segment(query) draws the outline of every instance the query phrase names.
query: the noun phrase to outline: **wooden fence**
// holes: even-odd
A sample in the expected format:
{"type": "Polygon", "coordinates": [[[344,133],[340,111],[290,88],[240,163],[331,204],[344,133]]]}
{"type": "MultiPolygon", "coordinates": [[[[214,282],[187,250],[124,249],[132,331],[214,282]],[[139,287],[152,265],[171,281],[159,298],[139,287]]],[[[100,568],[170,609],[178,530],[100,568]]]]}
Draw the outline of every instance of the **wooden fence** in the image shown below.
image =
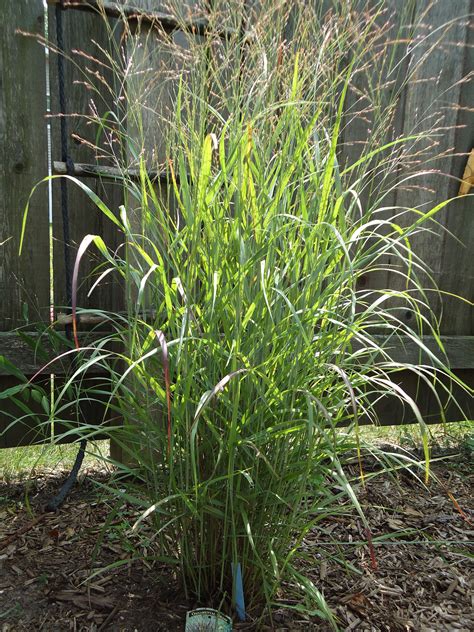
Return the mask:
{"type": "MultiPolygon", "coordinates": [[[[44,0],[17,0],[4,3],[0,32],[0,61],[1,83],[0,122],[3,150],[1,159],[0,234],[0,277],[0,354],[13,362],[27,375],[33,375],[41,363],[18,334],[17,329],[28,332],[28,322],[48,321],[51,301],[57,306],[65,305],[65,277],[59,187],[57,179],[52,184],[53,193],[52,222],[49,218],[48,184],[40,185],[32,200],[22,258],[17,256],[24,207],[33,186],[48,174],[48,158],[59,160],[59,119],[47,116],[48,103],[45,49],[33,35],[44,36],[44,0]],[[47,124],[52,127],[52,146],[48,147],[47,124]]],[[[416,81],[410,83],[400,96],[396,124],[399,133],[407,134],[416,129],[435,103],[440,116],[439,125],[444,131],[435,150],[437,158],[429,163],[430,169],[442,171],[446,177],[434,172],[426,175],[423,187],[409,192],[397,191],[390,202],[394,205],[421,206],[434,197],[439,201],[456,196],[469,153],[474,145],[473,120],[474,82],[466,80],[474,67],[474,43],[472,23],[474,0],[438,1],[430,10],[428,0],[386,0],[388,10],[397,15],[423,16],[424,27],[433,31],[450,21],[449,42],[429,50],[429,42],[414,46],[410,57],[405,60],[407,71],[418,57],[429,56],[428,61],[421,66],[416,81]]],[[[416,246],[421,256],[431,265],[435,280],[444,294],[442,300],[435,298],[435,309],[441,318],[441,330],[452,367],[470,384],[474,385],[474,318],[471,304],[452,298],[453,293],[474,299],[474,213],[472,197],[460,197],[440,215],[439,221],[454,237],[445,234],[440,240],[425,235],[420,237],[416,246]]],[[[97,44],[106,47],[109,35],[102,19],[94,12],[69,10],[62,12],[68,51],[78,49],[94,56],[97,44]]],[[[87,233],[101,234],[111,248],[119,241],[119,233],[80,192],[69,191],[71,239],[77,245],[87,233]]],[[[82,56],[77,65],[67,60],[66,87],[68,113],[83,113],[87,111],[89,95],[83,86],[79,67],[86,58],[82,56]]],[[[94,151],[84,143],[75,144],[74,139],[80,138],[94,142],[94,131],[81,116],[69,118],[70,141],[74,163],[95,163],[94,151]]],[[[0,447],[28,444],[33,440],[23,427],[9,427],[16,413],[15,405],[0,399],[0,447]]],[[[78,299],[81,306],[117,310],[122,306],[121,292],[111,284],[104,284],[88,299],[84,290],[78,299]]],[[[347,160],[357,155],[357,142],[367,134],[371,122],[360,118],[346,128],[343,138],[347,160]]],[[[87,182],[115,210],[121,203],[121,187],[96,179],[87,182]]],[[[411,387],[422,410],[432,422],[436,420],[433,397],[412,383],[411,387]]],[[[49,65],[51,93],[50,109],[53,114],[60,111],[57,96],[57,71],[54,57],[49,65]]],[[[397,274],[376,277],[363,280],[367,287],[382,285],[397,288],[397,274]]],[[[382,420],[389,425],[408,420],[388,402],[382,420]]],[[[16,383],[16,378],[0,363],[0,389],[16,383]]],[[[103,88],[100,100],[95,99],[103,112],[113,108],[110,94],[103,88]]],[[[132,5],[150,10],[158,4],[149,0],[135,0],[132,5]]],[[[472,401],[464,394],[461,402],[474,417],[472,401]]],[[[409,346],[396,350],[400,357],[406,359],[412,351],[409,346]]],[[[54,11],[49,7],[48,19],[50,34],[54,28],[54,11]]],[[[447,407],[448,418],[458,419],[457,410],[447,407]]],[[[84,275],[95,263],[90,261],[84,264],[84,275]]],[[[90,410],[90,422],[96,413],[90,410]]],[[[106,2],[111,10],[114,3],[106,2]]]]}

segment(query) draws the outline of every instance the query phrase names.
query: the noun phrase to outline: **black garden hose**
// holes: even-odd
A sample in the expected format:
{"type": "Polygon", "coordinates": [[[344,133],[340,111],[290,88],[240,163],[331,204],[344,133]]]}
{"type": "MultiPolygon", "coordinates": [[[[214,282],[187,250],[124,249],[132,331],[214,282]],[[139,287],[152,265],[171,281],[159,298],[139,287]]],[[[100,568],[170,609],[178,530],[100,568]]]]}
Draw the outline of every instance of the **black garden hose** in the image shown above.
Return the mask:
{"type": "MultiPolygon", "coordinates": [[[[62,2],[55,7],[55,12],[57,47],[58,88],[59,94],[60,123],[61,157],[62,161],[66,163],[68,175],[74,175],[74,165],[68,150],[67,116],[65,84],[64,59],[64,44],[62,12],[64,7],[62,2]]],[[[70,237],[67,178],[61,178],[60,182],[61,194],[61,209],[64,247],[65,281],[66,298],[68,307],[72,306],[72,280],[70,258],[70,237]]],[[[58,492],[46,505],[45,510],[51,512],[57,511],[64,501],[75,483],[83,461],[88,440],[82,439],[79,445],[79,449],[73,466],[65,481],[58,492]]],[[[72,328],[69,323],[66,327],[66,337],[72,341],[72,328]]]]}

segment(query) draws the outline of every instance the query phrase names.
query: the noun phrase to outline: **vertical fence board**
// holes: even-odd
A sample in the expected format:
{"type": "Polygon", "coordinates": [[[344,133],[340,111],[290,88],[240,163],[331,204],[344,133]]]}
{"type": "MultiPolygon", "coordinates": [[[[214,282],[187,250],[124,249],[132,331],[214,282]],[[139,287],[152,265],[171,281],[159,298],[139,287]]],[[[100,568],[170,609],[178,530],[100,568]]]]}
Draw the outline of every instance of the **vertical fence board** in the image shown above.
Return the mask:
{"type": "MultiPolygon", "coordinates": [[[[200,37],[178,31],[166,34],[157,26],[151,27],[144,22],[139,22],[134,36],[129,41],[127,50],[131,64],[131,72],[127,83],[129,91],[128,111],[129,119],[129,133],[131,138],[136,137],[138,142],[143,139],[145,147],[136,146],[137,151],[144,149],[147,163],[152,169],[160,169],[167,159],[167,147],[170,129],[169,123],[174,112],[180,75],[184,67],[192,72],[189,50],[189,38],[195,38],[199,41],[200,37]]],[[[188,0],[184,2],[158,3],[151,0],[139,0],[133,5],[144,11],[164,11],[180,21],[185,21],[203,15],[198,0],[188,0]]]]}
{"type": "MultiPolygon", "coordinates": [[[[440,257],[441,267],[438,280],[442,290],[474,300],[474,198],[470,197],[459,197],[447,208],[445,225],[447,230],[460,240],[461,245],[448,235],[444,241],[440,257]]],[[[462,177],[469,152],[474,146],[474,24],[472,20],[474,13],[474,0],[471,0],[469,10],[470,18],[466,18],[466,42],[462,52],[464,56],[462,74],[467,79],[460,85],[459,106],[457,113],[457,123],[454,135],[454,153],[452,157],[450,173],[455,179],[449,180],[447,194],[449,198],[457,196],[459,188],[458,178],[462,177]]],[[[444,334],[474,335],[474,310],[472,306],[448,295],[442,297],[443,311],[441,329],[444,334]]]]}
{"type": "MultiPolygon", "coordinates": [[[[413,181],[414,186],[399,189],[396,198],[396,206],[426,210],[447,199],[454,193],[457,187],[452,184],[451,176],[460,175],[453,173],[453,155],[458,149],[455,145],[459,106],[465,68],[466,40],[468,36],[470,0],[460,0],[455,3],[437,2],[426,11],[426,3],[418,2],[419,11],[423,11],[422,21],[412,55],[409,70],[413,75],[406,91],[403,132],[405,136],[434,127],[434,132],[419,158],[419,168],[432,171],[413,181]]],[[[458,264],[462,267],[461,261],[472,259],[472,242],[469,249],[461,250],[454,240],[441,228],[436,228],[439,237],[432,233],[421,232],[411,240],[415,251],[428,266],[435,282],[444,292],[460,286],[445,274],[448,252],[456,253],[458,264]]],[[[470,218],[462,211],[465,201],[450,205],[439,213],[436,218],[441,227],[457,226],[457,237],[462,239],[473,230],[472,213],[470,218]],[[453,214],[457,219],[451,221],[453,214]]],[[[466,321],[468,306],[450,301],[450,309],[459,312],[458,322],[466,321]]],[[[395,289],[402,289],[404,282],[396,273],[388,275],[388,286],[395,289]]],[[[441,313],[442,302],[435,292],[430,292],[431,306],[438,317],[441,313]]],[[[454,333],[449,325],[442,327],[442,333],[454,333]]],[[[431,285],[428,276],[420,275],[427,286],[431,285]]],[[[456,330],[456,334],[463,335],[471,332],[456,330]]],[[[407,311],[406,319],[412,315],[407,311]]]]}
{"type": "MultiPolygon", "coordinates": [[[[376,137],[374,148],[400,138],[403,134],[406,97],[407,92],[404,84],[410,61],[410,50],[409,43],[416,29],[416,0],[386,0],[383,5],[377,5],[377,15],[374,26],[382,31],[377,42],[377,52],[386,47],[386,60],[370,61],[373,75],[370,79],[370,88],[366,73],[356,74],[350,82],[345,104],[344,125],[341,136],[340,162],[344,168],[353,164],[359,159],[365,145],[376,137]],[[382,126],[375,121],[370,93],[374,88],[374,84],[379,87],[378,97],[382,99],[385,107],[392,103],[391,124],[382,126]]],[[[387,192],[383,199],[383,205],[387,210],[377,215],[378,219],[389,220],[393,213],[392,208],[396,202],[396,191],[394,187],[400,167],[393,161],[389,168],[372,174],[356,187],[362,209],[366,209],[375,191],[383,190],[387,192]]],[[[361,281],[361,287],[380,289],[388,287],[388,269],[380,269],[369,272],[361,281]]],[[[403,145],[399,145],[374,157],[373,165],[379,163],[387,154],[403,156],[403,145]]],[[[360,174],[356,169],[351,179],[355,182],[360,174]]],[[[388,266],[388,256],[383,259],[383,266],[388,266]]],[[[362,0],[360,6],[362,11],[364,4],[362,0]]],[[[362,169],[367,169],[367,165],[362,165],[362,169]]],[[[369,55],[376,51],[368,50],[369,55]]]]}
{"type": "Polygon", "coordinates": [[[2,18],[0,26],[0,64],[1,80],[0,125],[2,145],[0,209],[0,243],[8,240],[0,249],[0,331],[10,330],[21,323],[23,302],[28,305],[31,318],[35,320],[49,303],[48,222],[47,191],[44,185],[32,199],[23,255],[18,257],[19,239],[24,208],[33,185],[47,175],[47,142],[45,122],[46,97],[45,80],[45,59],[44,50],[34,38],[19,34],[16,30],[42,35],[44,26],[43,5],[42,0],[19,0],[2,4],[2,18]]]}
{"type": "MultiPolygon", "coordinates": [[[[111,50],[111,41],[104,17],[96,13],[71,10],[65,10],[63,14],[65,57],[64,56],[66,103],[68,114],[68,130],[69,152],[74,162],[97,163],[97,152],[85,143],[80,143],[79,138],[91,143],[96,144],[97,125],[88,121],[94,109],[102,116],[109,110],[116,111],[113,94],[107,86],[113,84],[113,74],[100,64],[108,62],[99,48],[111,50]],[[96,63],[91,58],[97,58],[101,63],[96,63]],[[75,51],[87,54],[88,58],[75,51]]],[[[101,235],[108,247],[115,248],[122,240],[119,231],[97,208],[77,186],[70,182],[68,188],[70,232],[73,249],[71,256],[73,264],[76,249],[84,236],[90,233],[101,235]]],[[[55,180],[53,193],[54,233],[54,264],[55,304],[60,307],[66,305],[64,255],[59,181],[55,180]]],[[[78,305],[85,307],[97,307],[103,309],[117,310],[123,307],[123,295],[114,284],[118,281],[110,276],[88,299],[87,293],[91,285],[89,281],[83,285],[78,298],[78,305]]],[[[123,198],[122,187],[118,184],[88,178],[85,182],[116,215],[123,198]]],[[[59,112],[57,65],[57,56],[53,54],[50,61],[52,105],[53,116],[59,112]]],[[[86,279],[101,259],[92,248],[81,264],[81,279],[86,279]]],[[[61,151],[59,134],[60,120],[57,116],[53,120],[53,160],[60,160],[61,151]]],[[[50,39],[56,43],[55,8],[49,8],[50,39]]],[[[100,164],[112,164],[113,158],[106,157],[99,160],[100,164]]],[[[108,20],[110,27],[114,27],[114,20],[108,20]]],[[[104,145],[103,156],[110,149],[104,145]]],[[[98,144],[103,145],[103,137],[98,144]]]]}

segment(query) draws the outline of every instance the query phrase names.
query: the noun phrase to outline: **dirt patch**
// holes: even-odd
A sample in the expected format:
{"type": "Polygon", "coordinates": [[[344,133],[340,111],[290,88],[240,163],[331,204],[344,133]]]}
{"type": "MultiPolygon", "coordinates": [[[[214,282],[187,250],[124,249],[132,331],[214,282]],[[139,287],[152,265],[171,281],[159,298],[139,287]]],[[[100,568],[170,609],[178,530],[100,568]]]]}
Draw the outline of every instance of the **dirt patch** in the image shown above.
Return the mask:
{"type": "Polygon", "coordinates": [[[182,630],[181,619],[187,608],[177,600],[178,591],[168,570],[156,565],[152,568],[133,562],[134,552],[132,547],[126,547],[119,533],[125,515],[115,519],[109,503],[101,498],[96,483],[106,482],[108,475],[96,469],[85,474],[58,514],[42,514],[42,509],[51,495],[58,489],[64,475],[38,477],[34,482],[34,489],[29,491],[28,504],[36,517],[32,517],[25,505],[24,484],[0,486],[0,497],[3,501],[0,510],[0,541],[17,534],[40,518],[37,523],[0,551],[0,631],[5,632],[41,630],[45,631],[150,630],[182,630]],[[117,566],[105,572],[94,573],[111,565],[117,566]]]}
{"type": "MultiPolygon", "coordinates": [[[[417,631],[474,630],[474,538],[473,473],[468,461],[456,461],[456,465],[435,465],[438,480],[426,487],[410,474],[386,475],[370,480],[370,462],[366,463],[367,483],[357,491],[369,521],[370,537],[357,514],[349,510],[315,528],[303,543],[301,565],[331,605],[343,630],[417,631]],[[337,561],[343,554],[346,560],[345,567],[337,561]]],[[[107,473],[92,470],[85,473],[60,513],[43,516],[27,530],[51,494],[59,485],[61,476],[39,475],[25,502],[24,484],[0,484],[0,546],[10,539],[0,552],[0,628],[1,632],[36,631],[138,632],[183,630],[185,612],[194,604],[187,604],[169,569],[161,565],[134,561],[135,551],[119,533],[128,528],[126,512],[116,516],[107,500],[98,493],[96,482],[104,482],[107,473]],[[114,564],[111,569],[94,575],[96,571],[114,564]]],[[[282,606],[274,611],[273,624],[263,627],[281,632],[297,630],[328,630],[327,626],[313,617],[292,614],[282,606]]],[[[251,623],[236,628],[258,629],[251,623]]]]}
{"type": "Polygon", "coordinates": [[[365,528],[354,514],[328,522],[306,539],[304,546],[315,555],[324,550],[324,557],[342,552],[353,570],[329,562],[323,562],[313,580],[323,591],[338,617],[341,628],[345,630],[418,631],[422,632],[462,630],[474,631],[474,500],[473,489],[474,475],[471,463],[456,458],[456,467],[436,464],[433,469],[437,479],[427,487],[410,473],[402,472],[395,476],[386,475],[366,483],[366,490],[358,489],[358,495],[369,523],[373,548],[371,553],[365,528]],[[330,539],[338,541],[338,545],[321,543],[330,539]]]}

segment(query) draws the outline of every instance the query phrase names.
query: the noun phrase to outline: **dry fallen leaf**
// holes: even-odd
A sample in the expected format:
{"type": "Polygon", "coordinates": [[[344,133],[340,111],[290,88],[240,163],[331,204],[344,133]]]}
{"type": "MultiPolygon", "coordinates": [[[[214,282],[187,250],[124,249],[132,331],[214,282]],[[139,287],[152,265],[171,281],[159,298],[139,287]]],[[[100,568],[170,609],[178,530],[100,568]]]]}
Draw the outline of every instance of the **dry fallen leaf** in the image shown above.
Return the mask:
{"type": "Polygon", "coordinates": [[[51,529],[48,533],[49,538],[50,538],[57,544],[60,534],[58,529],[51,529]]]}
{"type": "Polygon", "coordinates": [[[421,511],[417,510],[410,506],[406,506],[403,510],[403,514],[414,517],[423,517],[423,513],[421,511]]]}
{"type": "Polygon", "coordinates": [[[399,530],[404,529],[406,528],[406,524],[402,521],[394,518],[387,518],[387,524],[391,530],[399,530]]]}
{"type": "Polygon", "coordinates": [[[68,540],[72,538],[75,534],[76,533],[74,528],[72,527],[67,527],[64,532],[64,536],[66,540],[68,540]]]}
{"type": "Polygon", "coordinates": [[[357,592],[342,598],[341,601],[358,614],[364,617],[368,615],[368,611],[373,607],[370,601],[363,593],[357,592]]]}
{"type": "Polygon", "coordinates": [[[84,592],[80,592],[72,590],[63,590],[51,595],[51,598],[55,600],[74,603],[78,608],[87,609],[93,606],[96,607],[108,609],[113,609],[114,604],[110,597],[99,595],[89,595],[84,592]]]}

